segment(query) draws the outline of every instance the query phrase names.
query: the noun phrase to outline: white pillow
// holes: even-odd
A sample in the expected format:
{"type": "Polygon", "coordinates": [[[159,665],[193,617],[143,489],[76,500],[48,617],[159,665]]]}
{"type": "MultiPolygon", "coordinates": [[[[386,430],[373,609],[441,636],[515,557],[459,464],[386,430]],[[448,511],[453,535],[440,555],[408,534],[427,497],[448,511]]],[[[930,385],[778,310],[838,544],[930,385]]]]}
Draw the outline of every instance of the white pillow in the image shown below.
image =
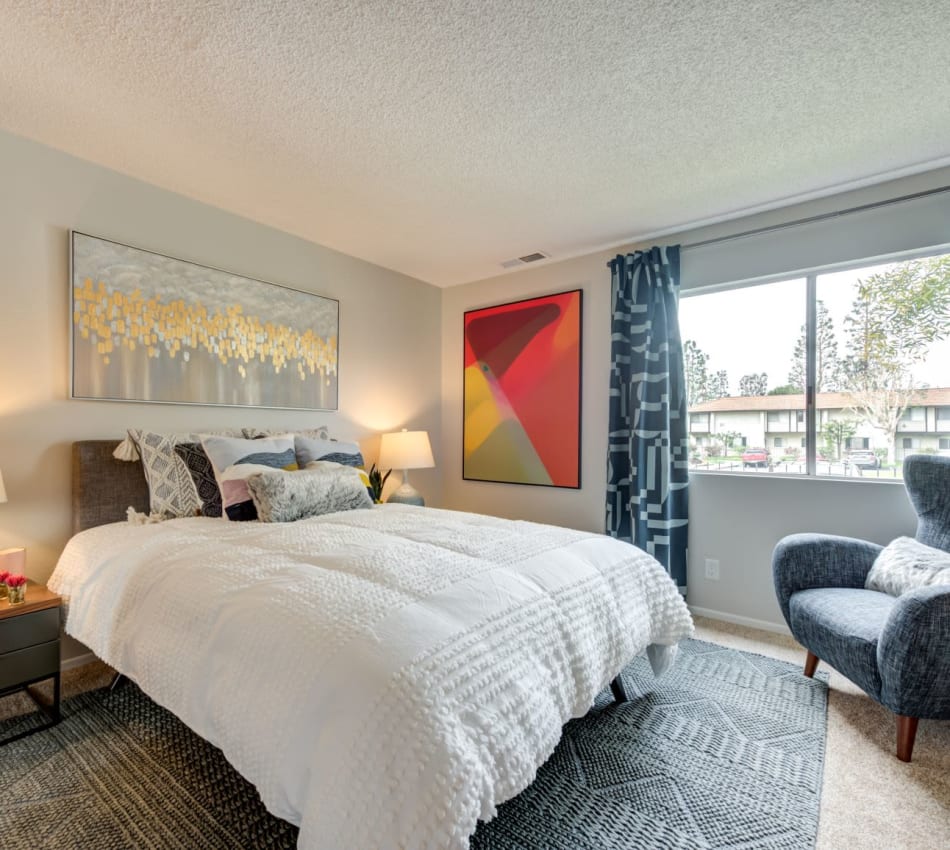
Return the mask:
{"type": "Polygon", "coordinates": [[[256,473],[273,469],[296,470],[297,464],[294,449],[293,435],[287,434],[273,438],[257,439],[229,438],[202,434],[201,443],[213,467],[222,497],[222,508],[225,518],[234,521],[249,521],[257,519],[257,512],[245,479],[256,473]]]}
{"type": "Polygon", "coordinates": [[[247,478],[246,485],[255,506],[258,518],[263,522],[291,522],[308,517],[356,509],[373,508],[373,501],[368,493],[361,475],[361,470],[336,464],[328,464],[295,472],[276,470],[255,473],[247,478]]]}
{"type": "Polygon", "coordinates": [[[899,596],[905,592],[924,586],[950,584],[950,553],[923,544],[912,538],[902,537],[895,540],[882,550],[874,562],[865,582],[865,588],[895,596],[899,596]]]}

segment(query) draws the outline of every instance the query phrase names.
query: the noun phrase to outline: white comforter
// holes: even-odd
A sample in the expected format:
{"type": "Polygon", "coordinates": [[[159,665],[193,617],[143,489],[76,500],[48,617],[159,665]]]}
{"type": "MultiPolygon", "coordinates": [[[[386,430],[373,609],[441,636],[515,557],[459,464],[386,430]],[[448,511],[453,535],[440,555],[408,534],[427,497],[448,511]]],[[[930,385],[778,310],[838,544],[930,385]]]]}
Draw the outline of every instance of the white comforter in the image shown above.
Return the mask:
{"type": "Polygon", "coordinates": [[[568,719],[585,714],[597,694],[628,661],[652,644],[670,647],[693,631],[690,615],[672,582],[652,558],[631,546],[600,535],[477,515],[393,505],[278,525],[190,518],[150,526],[108,525],[80,533],[68,545],[48,585],[68,600],[66,630],[210,741],[256,786],[269,811],[300,826],[299,848],[465,848],[478,820],[492,818],[497,805],[524,789],[552,752],[568,719]]]}

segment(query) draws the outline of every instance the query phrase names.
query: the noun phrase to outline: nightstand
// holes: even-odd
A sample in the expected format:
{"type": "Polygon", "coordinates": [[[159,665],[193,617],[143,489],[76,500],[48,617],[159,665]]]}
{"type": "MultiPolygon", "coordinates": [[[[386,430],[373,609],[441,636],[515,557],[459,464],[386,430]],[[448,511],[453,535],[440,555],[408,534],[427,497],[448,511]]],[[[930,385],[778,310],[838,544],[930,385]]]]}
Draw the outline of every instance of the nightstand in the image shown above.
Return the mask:
{"type": "Polygon", "coordinates": [[[0,741],[1,745],[54,725],[60,721],[60,632],[61,598],[43,586],[30,582],[27,587],[25,603],[11,605],[5,600],[0,600],[0,698],[21,691],[28,694],[50,722],[0,741]],[[53,700],[51,706],[40,702],[28,686],[49,678],[53,679],[53,700]]]}

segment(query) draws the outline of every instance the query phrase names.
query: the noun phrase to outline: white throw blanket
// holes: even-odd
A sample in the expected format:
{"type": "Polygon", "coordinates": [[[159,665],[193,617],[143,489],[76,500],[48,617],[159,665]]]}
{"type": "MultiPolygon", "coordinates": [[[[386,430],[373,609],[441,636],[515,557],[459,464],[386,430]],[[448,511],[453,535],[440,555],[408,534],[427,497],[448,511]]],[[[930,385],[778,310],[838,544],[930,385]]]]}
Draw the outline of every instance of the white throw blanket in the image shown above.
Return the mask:
{"type": "Polygon", "coordinates": [[[651,645],[670,646],[693,632],[690,616],[674,585],[653,558],[627,544],[600,535],[477,515],[395,505],[322,516],[283,526],[188,517],[145,527],[119,523],[85,531],[70,541],[48,585],[67,600],[66,630],[216,746],[257,789],[270,812],[301,826],[299,848],[466,848],[478,819],[490,819],[499,804],[523,790],[555,748],[566,720],[585,714],[598,693],[628,661],[651,645]]]}

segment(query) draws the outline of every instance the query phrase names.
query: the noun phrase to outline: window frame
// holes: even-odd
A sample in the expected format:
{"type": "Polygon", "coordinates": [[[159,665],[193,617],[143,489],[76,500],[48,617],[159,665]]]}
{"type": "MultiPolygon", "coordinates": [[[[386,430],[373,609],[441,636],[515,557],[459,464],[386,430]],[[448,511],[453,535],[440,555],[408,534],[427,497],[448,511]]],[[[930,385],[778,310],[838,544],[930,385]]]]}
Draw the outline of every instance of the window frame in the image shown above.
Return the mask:
{"type": "MultiPolygon", "coordinates": [[[[923,259],[950,254],[950,242],[937,245],[797,269],[744,280],[688,288],[679,292],[680,299],[740,289],[750,289],[771,283],[805,279],[805,338],[806,348],[804,432],[805,470],[801,473],[791,474],[778,472],[770,474],[768,478],[847,482],[862,484],[897,484],[903,487],[903,479],[898,477],[892,479],[884,478],[854,477],[837,474],[819,475],[817,471],[818,440],[817,431],[818,416],[815,389],[816,373],[818,278],[827,274],[851,271],[881,265],[923,259]]],[[[690,475],[735,476],[759,480],[760,476],[730,470],[690,469],[690,475]]],[[[938,416],[935,412],[935,425],[938,416]]]]}

